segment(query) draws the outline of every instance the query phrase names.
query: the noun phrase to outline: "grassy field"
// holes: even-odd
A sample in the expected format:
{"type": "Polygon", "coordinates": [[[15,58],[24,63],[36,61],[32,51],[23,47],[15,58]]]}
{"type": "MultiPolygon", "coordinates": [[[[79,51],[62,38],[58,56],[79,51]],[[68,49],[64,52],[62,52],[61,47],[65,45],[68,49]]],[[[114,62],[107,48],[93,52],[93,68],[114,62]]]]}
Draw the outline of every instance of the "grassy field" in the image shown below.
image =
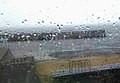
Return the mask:
{"type": "Polygon", "coordinates": [[[111,64],[116,63],[120,63],[120,55],[112,55],[108,56],[102,55],[101,56],[97,55],[96,56],[84,57],[75,57],[71,59],[61,59],[47,60],[43,60],[37,61],[35,66],[36,72],[39,77],[42,77],[46,79],[44,80],[49,80],[51,75],[51,72],[54,71],[64,69],[68,69],[69,67],[69,61],[84,60],[88,59],[89,61],[90,59],[91,65],[92,66],[100,65],[111,64]]]}

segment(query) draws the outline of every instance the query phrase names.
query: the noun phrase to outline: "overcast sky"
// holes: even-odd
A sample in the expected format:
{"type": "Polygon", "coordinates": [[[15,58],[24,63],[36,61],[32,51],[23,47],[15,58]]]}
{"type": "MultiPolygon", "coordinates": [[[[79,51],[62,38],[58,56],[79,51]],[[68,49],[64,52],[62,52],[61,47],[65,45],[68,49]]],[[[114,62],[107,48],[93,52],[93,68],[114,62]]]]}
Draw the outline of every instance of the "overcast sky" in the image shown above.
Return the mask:
{"type": "Polygon", "coordinates": [[[51,25],[55,23],[58,24],[64,24],[68,23],[68,24],[72,22],[74,24],[89,24],[109,22],[114,22],[118,21],[118,17],[120,17],[120,0],[0,0],[0,27],[14,27],[29,26],[27,27],[34,26],[38,26],[44,24],[51,24],[51,25]]]}

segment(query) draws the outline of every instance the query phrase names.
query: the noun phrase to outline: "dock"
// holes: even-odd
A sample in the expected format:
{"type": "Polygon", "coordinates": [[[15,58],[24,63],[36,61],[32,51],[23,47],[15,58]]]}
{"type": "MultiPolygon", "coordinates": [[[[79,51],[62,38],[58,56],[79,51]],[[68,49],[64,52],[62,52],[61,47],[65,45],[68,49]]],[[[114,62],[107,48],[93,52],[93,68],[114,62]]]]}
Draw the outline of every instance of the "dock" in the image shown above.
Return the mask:
{"type": "Polygon", "coordinates": [[[52,75],[50,75],[54,78],[56,77],[67,76],[73,75],[77,74],[75,75],[84,73],[95,72],[105,70],[119,69],[120,67],[120,63],[116,63],[114,64],[109,64],[105,65],[93,66],[90,68],[86,67],[78,68],[69,69],[59,70],[52,72],[52,75]]]}
{"type": "Polygon", "coordinates": [[[36,71],[39,77],[40,76],[48,76],[53,78],[58,77],[70,75],[80,74],[82,73],[93,72],[105,70],[118,69],[120,68],[120,55],[113,55],[107,56],[99,55],[101,56],[97,55],[99,56],[82,57],[78,57],[71,59],[60,59],[48,60],[38,61],[35,67],[36,67],[36,71]]]}

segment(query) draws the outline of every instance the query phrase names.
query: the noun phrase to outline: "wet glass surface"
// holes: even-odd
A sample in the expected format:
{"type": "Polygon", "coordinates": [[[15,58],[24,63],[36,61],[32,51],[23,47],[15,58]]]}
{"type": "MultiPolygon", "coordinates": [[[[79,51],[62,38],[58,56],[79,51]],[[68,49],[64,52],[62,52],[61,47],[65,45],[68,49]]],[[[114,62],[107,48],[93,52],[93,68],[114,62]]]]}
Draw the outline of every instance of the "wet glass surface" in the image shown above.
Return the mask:
{"type": "Polygon", "coordinates": [[[100,1],[92,0],[1,0],[0,3],[0,83],[120,83],[120,42],[120,10],[119,12],[120,4],[120,0],[98,0],[100,1]]]}

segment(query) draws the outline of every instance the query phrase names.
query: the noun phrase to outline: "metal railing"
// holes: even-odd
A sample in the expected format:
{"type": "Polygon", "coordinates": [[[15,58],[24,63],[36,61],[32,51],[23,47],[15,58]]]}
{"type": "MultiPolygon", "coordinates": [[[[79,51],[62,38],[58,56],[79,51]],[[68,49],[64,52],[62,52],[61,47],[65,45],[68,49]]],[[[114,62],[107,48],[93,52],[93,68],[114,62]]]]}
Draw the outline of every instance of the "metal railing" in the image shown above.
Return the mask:
{"type": "Polygon", "coordinates": [[[70,73],[73,69],[77,68],[79,70],[75,70],[75,72],[79,72],[79,71],[83,72],[86,68],[90,70],[91,70],[91,64],[90,60],[86,59],[87,60],[79,60],[69,61],[69,71],[70,73]],[[80,68],[81,68],[81,69],[80,70],[80,68]]]}
{"type": "Polygon", "coordinates": [[[91,63],[89,59],[84,59],[86,60],[74,60],[68,61],[68,68],[60,70],[53,71],[52,73],[52,77],[58,77],[67,75],[80,74],[78,73],[90,72],[91,70],[91,63]]]}

